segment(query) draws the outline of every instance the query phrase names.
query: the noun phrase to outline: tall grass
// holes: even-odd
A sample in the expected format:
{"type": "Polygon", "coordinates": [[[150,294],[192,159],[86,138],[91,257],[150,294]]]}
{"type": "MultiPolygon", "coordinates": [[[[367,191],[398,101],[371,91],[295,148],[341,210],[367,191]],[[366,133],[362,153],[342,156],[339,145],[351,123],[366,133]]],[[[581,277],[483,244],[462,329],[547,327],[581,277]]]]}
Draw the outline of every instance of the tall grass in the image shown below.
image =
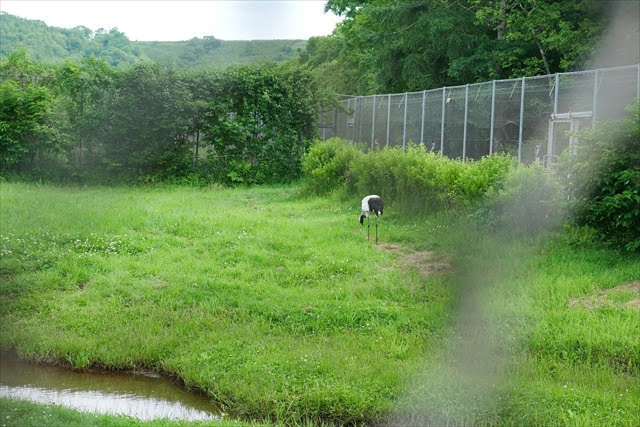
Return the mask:
{"type": "Polygon", "coordinates": [[[502,183],[509,172],[515,165],[513,159],[505,156],[494,156],[484,158],[480,161],[463,162],[441,157],[436,153],[426,151],[423,146],[410,145],[406,151],[396,148],[364,153],[357,147],[344,140],[334,138],[324,142],[317,141],[305,157],[303,167],[310,189],[316,193],[321,194],[337,190],[352,195],[378,194],[397,208],[409,213],[431,213],[445,209],[456,209],[476,203],[484,198],[489,191],[500,188],[502,183]]]}

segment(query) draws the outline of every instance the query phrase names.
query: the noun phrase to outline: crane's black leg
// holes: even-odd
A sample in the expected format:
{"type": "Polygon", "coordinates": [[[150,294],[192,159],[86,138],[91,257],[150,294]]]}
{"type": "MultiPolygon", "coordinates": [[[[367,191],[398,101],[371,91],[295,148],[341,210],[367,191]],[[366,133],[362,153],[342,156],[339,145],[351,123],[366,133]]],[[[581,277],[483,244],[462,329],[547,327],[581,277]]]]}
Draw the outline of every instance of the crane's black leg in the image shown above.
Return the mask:
{"type": "Polygon", "coordinates": [[[375,232],[376,230],[375,242],[377,245],[378,241],[378,217],[376,214],[375,228],[376,228],[375,232]]]}
{"type": "Polygon", "coordinates": [[[367,219],[368,223],[368,240],[370,240],[370,218],[368,215],[367,219]]]}

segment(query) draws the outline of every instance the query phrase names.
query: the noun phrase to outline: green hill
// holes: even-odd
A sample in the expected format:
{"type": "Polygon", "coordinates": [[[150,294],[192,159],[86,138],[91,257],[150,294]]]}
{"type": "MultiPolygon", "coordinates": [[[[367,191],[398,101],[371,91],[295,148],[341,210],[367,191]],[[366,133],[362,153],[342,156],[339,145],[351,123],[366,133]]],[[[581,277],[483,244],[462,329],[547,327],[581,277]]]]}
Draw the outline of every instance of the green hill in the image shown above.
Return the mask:
{"type": "Polygon", "coordinates": [[[131,44],[143,56],[164,64],[171,63],[186,67],[225,66],[233,64],[243,64],[261,61],[278,62],[285,61],[298,56],[298,49],[303,50],[306,45],[307,40],[263,40],[241,41],[229,41],[219,40],[205,35],[204,39],[194,38],[190,40],[173,42],[167,41],[162,42],[158,41],[150,42],[135,41],[131,44]]]}
{"type": "Polygon", "coordinates": [[[20,47],[26,48],[28,55],[38,61],[58,62],[68,59],[78,59],[88,55],[104,58],[109,64],[117,66],[131,64],[141,60],[152,60],[164,64],[174,63],[179,66],[194,68],[209,67],[222,67],[234,64],[243,64],[261,61],[280,62],[293,58],[306,46],[307,40],[271,40],[231,41],[219,40],[212,36],[176,42],[152,42],[132,41],[116,28],[109,30],[99,29],[95,32],[88,28],[81,26],[70,29],[49,26],[42,21],[25,19],[2,12],[0,16],[0,59],[6,59],[9,53],[20,47]]]}

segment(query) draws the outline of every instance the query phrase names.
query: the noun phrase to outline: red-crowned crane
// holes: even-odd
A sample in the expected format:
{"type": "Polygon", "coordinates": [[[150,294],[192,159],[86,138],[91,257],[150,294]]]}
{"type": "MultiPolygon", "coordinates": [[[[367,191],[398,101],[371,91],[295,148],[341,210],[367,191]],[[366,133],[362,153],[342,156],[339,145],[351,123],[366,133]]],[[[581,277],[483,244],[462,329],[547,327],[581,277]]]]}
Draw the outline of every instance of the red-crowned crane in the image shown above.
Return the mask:
{"type": "Polygon", "coordinates": [[[378,216],[382,215],[383,211],[383,201],[379,196],[375,195],[370,195],[365,197],[362,201],[362,213],[359,220],[361,225],[363,226],[364,219],[366,216],[368,223],[368,241],[370,238],[370,220],[369,218],[371,213],[374,213],[376,217],[375,227],[376,229],[376,236],[375,241],[377,245],[378,241],[378,216]]]}

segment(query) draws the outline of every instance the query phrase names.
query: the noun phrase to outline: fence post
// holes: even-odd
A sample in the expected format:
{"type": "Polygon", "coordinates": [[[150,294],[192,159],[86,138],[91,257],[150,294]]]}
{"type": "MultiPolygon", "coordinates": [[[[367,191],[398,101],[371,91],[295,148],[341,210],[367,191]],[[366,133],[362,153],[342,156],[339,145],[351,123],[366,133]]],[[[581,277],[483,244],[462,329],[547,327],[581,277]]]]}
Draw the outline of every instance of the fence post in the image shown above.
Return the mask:
{"type": "Polygon", "coordinates": [[[389,145],[390,127],[390,114],[391,98],[391,94],[388,94],[388,99],[387,118],[386,138],[386,146],[388,149],[389,145]]]}
{"type": "Polygon", "coordinates": [[[557,72],[555,75],[555,84],[554,103],[554,111],[553,109],[554,114],[554,118],[557,113],[558,109],[558,103],[559,83],[559,75],[557,72]]]}
{"type": "Polygon", "coordinates": [[[442,159],[443,155],[444,133],[445,123],[445,114],[446,92],[446,85],[443,89],[442,101],[441,128],[440,149],[440,156],[442,159]]]}
{"type": "Polygon", "coordinates": [[[420,144],[424,144],[424,134],[425,114],[426,94],[426,90],[423,90],[422,103],[421,124],[421,129],[420,144]]]}
{"type": "Polygon", "coordinates": [[[525,83],[525,77],[522,77],[521,90],[520,108],[519,129],[518,152],[518,163],[521,163],[522,147],[523,129],[524,107],[525,83]]]}
{"type": "Polygon", "coordinates": [[[463,136],[463,140],[462,159],[463,163],[465,161],[466,153],[466,147],[467,131],[468,103],[468,98],[469,84],[465,84],[465,102],[464,117],[463,136]]]}
{"type": "Polygon", "coordinates": [[[373,97],[372,114],[372,120],[371,141],[371,149],[373,152],[374,148],[375,128],[375,118],[376,100],[376,96],[374,93],[373,97]]]}
{"type": "Polygon", "coordinates": [[[598,86],[599,74],[599,70],[597,69],[595,70],[594,83],[593,93],[592,106],[592,129],[595,128],[595,124],[597,115],[597,101],[599,88],[598,86]]]}
{"type": "Polygon", "coordinates": [[[349,120],[349,113],[351,106],[351,99],[347,99],[347,106],[345,116],[345,139],[348,140],[349,140],[349,128],[348,124],[349,120]]]}
{"type": "Polygon", "coordinates": [[[490,127],[491,125],[490,132],[490,140],[489,155],[493,155],[493,146],[494,128],[495,106],[495,98],[496,82],[497,81],[493,80],[492,85],[492,91],[491,110],[490,127]]]}
{"type": "Polygon", "coordinates": [[[322,115],[322,137],[323,141],[326,141],[326,112],[323,112],[322,115]]]}
{"type": "Polygon", "coordinates": [[[640,62],[637,67],[637,85],[636,92],[637,98],[640,98],[640,62]]]}
{"type": "Polygon", "coordinates": [[[361,140],[362,133],[361,135],[362,127],[362,118],[363,102],[363,98],[364,97],[360,96],[358,97],[359,101],[358,117],[357,138],[357,142],[359,143],[363,142],[361,140]]]}
{"type": "Polygon", "coordinates": [[[405,93],[404,104],[404,109],[403,130],[403,152],[407,151],[406,150],[406,136],[407,116],[408,95],[408,93],[405,93]]]}

